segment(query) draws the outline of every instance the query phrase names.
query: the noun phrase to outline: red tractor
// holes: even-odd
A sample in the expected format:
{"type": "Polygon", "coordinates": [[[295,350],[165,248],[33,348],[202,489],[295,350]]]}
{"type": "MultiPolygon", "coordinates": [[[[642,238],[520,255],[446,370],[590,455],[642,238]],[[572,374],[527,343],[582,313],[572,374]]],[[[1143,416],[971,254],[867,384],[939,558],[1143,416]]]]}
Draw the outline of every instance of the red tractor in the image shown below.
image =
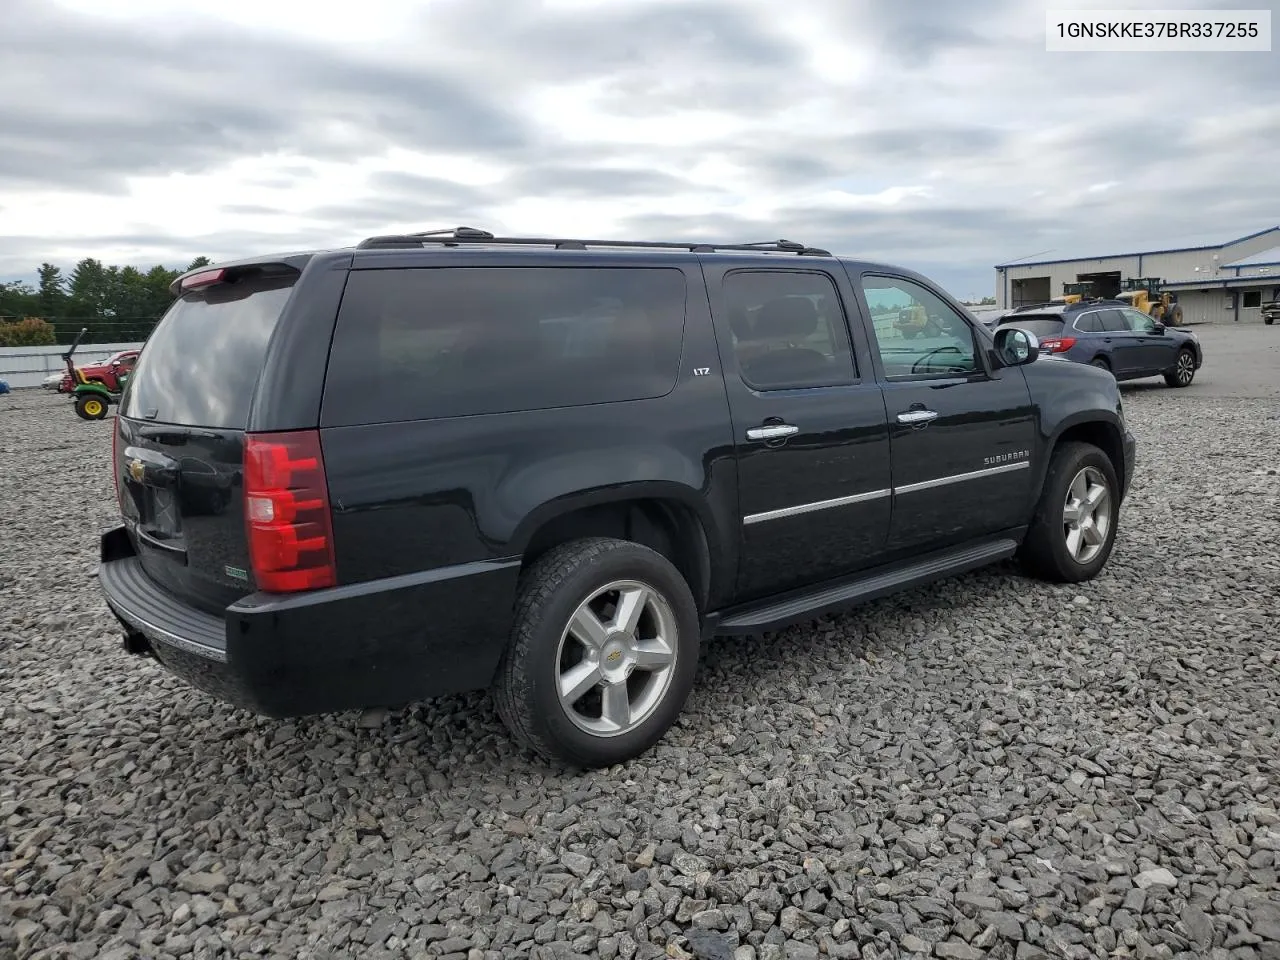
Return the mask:
{"type": "MultiPolygon", "coordinates": [[[[139,354],[139,350],[125,350],[116,353],[104,359],[77,367],[83,382],[99,382],[112,393],[119,393],[122,387],[119,378],[121,374],[127,375],[132,369],[139,354]]],[[[69,370],[63,376],[58,388],[59,393],[70,393],[77,384],[69,370]]]]}

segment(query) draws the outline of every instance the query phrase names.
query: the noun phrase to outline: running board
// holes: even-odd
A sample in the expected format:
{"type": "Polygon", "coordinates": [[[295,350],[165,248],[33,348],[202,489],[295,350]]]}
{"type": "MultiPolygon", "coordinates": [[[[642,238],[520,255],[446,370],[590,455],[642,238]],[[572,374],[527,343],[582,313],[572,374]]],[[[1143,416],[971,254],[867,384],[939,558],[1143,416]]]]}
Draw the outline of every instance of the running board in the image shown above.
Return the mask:
{"type": "Polygon", "coordinates": [[[1012,557],[1019,547],[1015,539],[999,539],[932,554],[922,559],[865,576],[855,580],[845,581],[816,590],[729,609],[709,627],[708,633],[715,635],[749,635],[778,630],[797,622],[894,594],[900,591],[971,571],[1012,557]]]}

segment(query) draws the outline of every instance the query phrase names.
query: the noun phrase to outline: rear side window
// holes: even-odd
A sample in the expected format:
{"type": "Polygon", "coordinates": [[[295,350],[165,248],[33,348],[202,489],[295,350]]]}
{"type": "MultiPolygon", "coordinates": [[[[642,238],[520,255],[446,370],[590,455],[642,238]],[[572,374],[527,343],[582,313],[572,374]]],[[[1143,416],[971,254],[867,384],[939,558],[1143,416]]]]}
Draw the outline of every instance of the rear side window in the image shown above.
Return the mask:
{"type": "Polygon", "coordinates": [[[121,411],[123,416],[165,423],[223,429],[244,429],[247,425],[250,405],[263,364],[269,339],[289,297],[297,274],[266,278],[259,275],[233,282],[226,282],[186,294],[174,303],[151,334],[130,376],[121,411]]]}
{"type": "Polygon", "coordinates": [[[1107,309],[1099,312],[1101,318],[1102,328],[1103,332],[1121,332],[1129,330],[1129,326],[1122,312],[1117,309],[1107,309]]]}
{"type": "Polygon", "coordinates": [[[1077,318],[1074,323],[1075,328],[1082,332],[1102,332],[1102,326],[1100,314],[1097,312],[1091,312],[1083,315],[1077,318]]]}
{"type": "Polygon", "coordinates": [[[824,273],[746,270],[729,273],[724,280],[724,293],[728,307],[735,352],[743,381],[759,391],[853,383],[857,378],[848,338],[844,311],[834,282],[824,273]]]}
{"type": "Polygon", "coordinates": [[[473,415],[660,397],[674,388],[680,367],[687,287],[681,270],[666,268],[520,267],[440,267],[355,271],[349,276],[334,336],[325,387],[323,423],[332,426],[473,415]]]}

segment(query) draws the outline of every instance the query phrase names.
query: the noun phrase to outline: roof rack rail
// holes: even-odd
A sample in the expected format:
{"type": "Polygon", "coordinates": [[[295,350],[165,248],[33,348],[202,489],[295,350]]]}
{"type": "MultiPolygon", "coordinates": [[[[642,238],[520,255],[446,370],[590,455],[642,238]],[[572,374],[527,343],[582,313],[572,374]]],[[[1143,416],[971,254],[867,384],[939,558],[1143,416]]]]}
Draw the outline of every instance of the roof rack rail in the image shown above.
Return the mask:
{"type": "Polygon", "coordinates": [[[575,250],[586,250],[593,247],[606,247],[652,249],[679,249],[697,253],[710,252],[768,252],[787,253],[802,256],[831,257],[829,251],[786,239],[735,244],[719,244],[700,242],[589,240],[562,238],[516,237],[498,237],[487,231],[471,227],[460,227],[410,233],[375,236],[364,239],[357,244],[356,249],[411,249],[434,243],[451,247],[469,243],[536,246],[552,246],[556,249],[575,250]]]}

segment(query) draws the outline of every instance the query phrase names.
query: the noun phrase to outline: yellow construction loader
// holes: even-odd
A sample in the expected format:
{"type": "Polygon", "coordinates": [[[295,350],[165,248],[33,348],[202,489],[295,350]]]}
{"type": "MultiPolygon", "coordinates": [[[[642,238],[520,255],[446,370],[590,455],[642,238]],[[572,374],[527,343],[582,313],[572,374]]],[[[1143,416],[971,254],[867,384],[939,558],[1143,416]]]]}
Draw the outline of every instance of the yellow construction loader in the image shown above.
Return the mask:
{"type": "Polygon", "coordinates": [[[1063,295],[1051,302],[1055,303],[1071,304],[1090,297],[1094,285],[1091,281],[1063,282],[1063,295]]]}
{"type": "Polygon", "coordinates": [[[1166,291],[1160,292],[1160,278],[1131,278],[1122,281],[1122,290],[1116,298],[1128,303],[1134,308],[1169,326],[1178,326],[1182,323],[1183,312],[1175,297],[1166,291]]]}

